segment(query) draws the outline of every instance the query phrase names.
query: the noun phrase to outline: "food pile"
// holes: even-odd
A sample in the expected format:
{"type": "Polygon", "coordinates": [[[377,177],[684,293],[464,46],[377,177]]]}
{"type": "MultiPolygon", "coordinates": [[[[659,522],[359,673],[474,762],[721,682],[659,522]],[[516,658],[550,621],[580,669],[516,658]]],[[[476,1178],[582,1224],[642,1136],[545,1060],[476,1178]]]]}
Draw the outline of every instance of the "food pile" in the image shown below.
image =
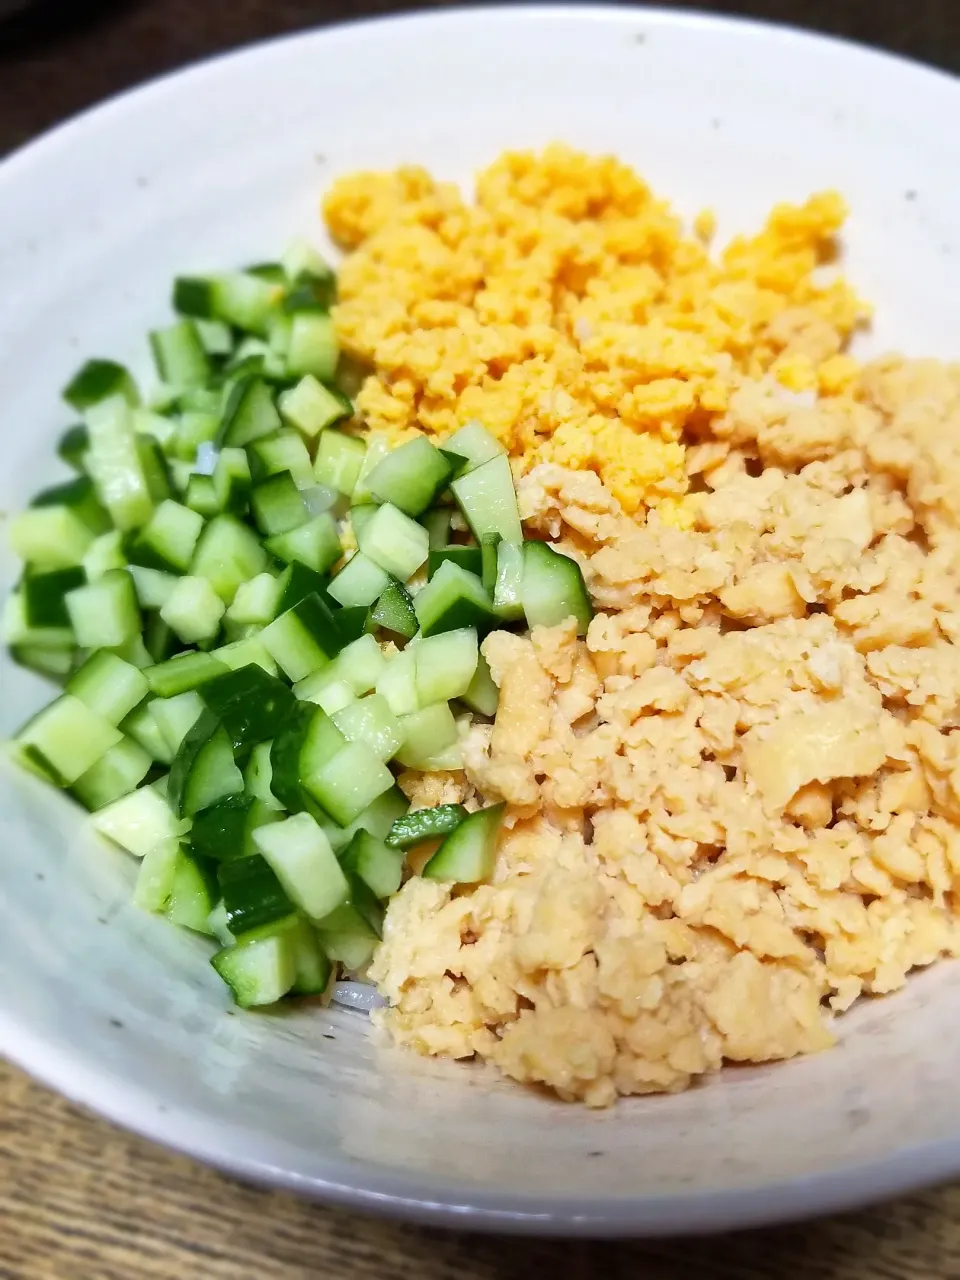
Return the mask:
{"type": "Polygon", "coordinates": [[[769,1061],[830,1046],[834,1019],[862,994],[894,991],[912,969],[960,951],[953,895],[960,844],[960,367],[891,357],[860,367],[846,345],[869,311],[829,268],[845,209],[835,194],[776,209],[762,232],[710,255],[711,215],[699,216],[692,235],[625,165],[554,147],[539,155],[505,155],[478,179],[475,203],[416,169],[343,178],[324,201],[330,231],[347,251],[336,279],[301,246],[282,264],[177,284],[178,324],[153,337],[165,398],[144,410],[119,366],[89,365],[67,392],[85,421],[61,446],[81,475],[13,521],[12,536],[28,567],[7,611],[7,637],[21,660],[66,683],[66,693],[18,735],[18,758],[85,802],[101,832],[143,858],[139,902],[221,940],[214,963],[243,1004],[328,989],[334,964],[376,983],[390,1005],[374,1017],[398,1040],[426,1053],[486,1059],[510,1076],[601,1107],[622,1094],[681,1089],[728,1061],[769,1061]]]}

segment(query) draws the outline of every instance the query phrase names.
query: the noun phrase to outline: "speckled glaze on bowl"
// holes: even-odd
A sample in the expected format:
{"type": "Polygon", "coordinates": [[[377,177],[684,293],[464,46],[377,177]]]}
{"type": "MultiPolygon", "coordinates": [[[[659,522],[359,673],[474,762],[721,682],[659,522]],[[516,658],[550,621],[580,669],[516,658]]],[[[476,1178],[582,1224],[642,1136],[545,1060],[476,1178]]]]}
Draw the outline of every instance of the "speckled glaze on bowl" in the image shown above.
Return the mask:
{"type": "MultiPolygon", "coordinates": [[[[880,315],[874,346],[955,357],[960,353],[956,301],[960,276],[960,87],[947,76],[855,47],[760,25],[643,9],[513,7],[399,19],[317,32],[248,50],[144,87],[68,124],[0,165],[0,506],[8,510],[55,473],[52,444],[66,420],[56,393],[83,355],[106,353],[145,367],[144,330],[164,319],[171,275],[265,257],[297,233],[319,236],[316,209],[320,189],[342,170],[417,161],[460,181],[505,148],[563,140],[630,160],[686,214],[713,205],[725,230],[755,226],[771,202],[838,185],[850,198],[849,269],[880,315]]],[[[234,1014],[206,961],[207,946],[130,907],[131,861],[94,843],[69,802],[5,768],[0,777],[0,1050],[44,1081],[122,1124],[240,1176],[360,1208],[467,1227],[548,1233],[633,1235],[721,1229],[841,1208],[960,1172],[960,966],[945,964],[915,978],[903,993],[860,1006],[842,1021],[840,1047],[823,1055],[766,1068],[738,1069],[680,1096],[637,1099],[595,1115],[504,1084],[477,1067],[424,1061],[368,1037],[361,1016],[301,1009],[258,1015],[234,1014]]],[[[5,733],[45,697],[42,685],[3,660],[0,712],[5,733]]]]}

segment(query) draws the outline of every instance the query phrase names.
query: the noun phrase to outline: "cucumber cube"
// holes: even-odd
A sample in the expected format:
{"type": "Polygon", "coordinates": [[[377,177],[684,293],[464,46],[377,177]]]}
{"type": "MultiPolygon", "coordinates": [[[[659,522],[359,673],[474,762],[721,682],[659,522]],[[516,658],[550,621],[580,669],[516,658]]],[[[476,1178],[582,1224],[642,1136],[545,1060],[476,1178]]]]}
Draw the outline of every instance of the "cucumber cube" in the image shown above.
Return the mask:
{"type": "Polygon", "coordinates": [[[160,610],[160,616],[186,644],[214,638],[217,634],[225,609],[224,603],[206,578],[186,576],[179,579],[169,598],[160,610]]]}
{"type": "Polygon", "coordinates": [[[392,504],[387,503],[377,509],[357,532],[358,543],[361,551],[390,575],[405,582],[426,562],[429,552],[428,531],[392,504]]]}
{"type": "Polygon", "coordinates": [[[23,748],[32,748],[28,755],[36,754],[62,787],[71,785],[122,739],[121,731],[74,696],[66,693],[48,706],[24,726],[17,735],[17,741],[23,748]]]}

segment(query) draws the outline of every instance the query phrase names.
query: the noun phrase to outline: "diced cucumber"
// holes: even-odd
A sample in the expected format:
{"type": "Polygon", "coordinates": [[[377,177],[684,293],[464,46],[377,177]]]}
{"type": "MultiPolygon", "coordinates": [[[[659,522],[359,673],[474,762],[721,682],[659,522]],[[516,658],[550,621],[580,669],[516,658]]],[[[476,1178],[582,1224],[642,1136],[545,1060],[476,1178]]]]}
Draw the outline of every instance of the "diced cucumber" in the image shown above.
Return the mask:
{"type": "Polygon", "coordinates": [[[78,778],[71,789],[79,801],[89,810],[98,810],[135,790],[145,778],[153,765],[152,757],[132,739],[124,738],[108,751],[90,768],[78,778]]]}
{"type": "Polygon", "coordinates": [[[243,778],[236,765],[229,736],[210,711],[204,713],[183,739],[171,766],[168,795],[171,806],[179,817],[190,816],[225,796],[243,792],[243,778]]]}
{"type": "Polygon", "coordinates": [[[477,668],[479,656],[477,633],[473,628],[461,628],[423,639],[414,648],[416,689],[419,705],[423,707],[462,696],[470,686],[477,668]]]}
{"type": "Polygon", "coordinates": [[[152,665],[153,661],[151,653],[147,650],[144,638],[144,634],[137,633],[133,638],[116,649],[116,653],[126,661],[142,670],[152,665]]]}
{"type": "Polygon", "coordinates": [[[215,414],[219,420],[220,412],[223,406],[223,397],[222,388],[212,386],[203,388],[184,388],[176,398],[176,407],[183,413],[194,413],[215,414]]]}
{"type": "Polygon", "coordinates": [[[295,684],[295,694],[299,700],[311,702],[323,709],[329,716],[336,712],[356,701],[357,696],[344,678],[339,673],[334,662],[295,684]]]}
{"type": "Polygon", "coordinates": [[[222,947],[232,947],[236,941],[227,925],[226,908],[221,897],[208,918],[208,925],[211,935],[216,938],[222,947]]]}
{"type": "Polygon", "coordinates": [[[419,626],[411,596],[402,585],[396,582],[390,582],[370,610],[370,620],[372,624],[407,639],[413,638],[419,626]]]}
{"type": "Polygon", "coordinates": [[[184,504],[205,518],[209,518],[217,514],[221,510],[218,495],[212,476],[194,473],[190,477],[184,495],[184,504]]]}
{"type": "Polygon", "coordinates": [[[278,669],[276,663],[262,644],[258,633],[217,648],[211,652],[211,656],[215,657],[233,672],[255,664],[270,676],[276,676],[278,669]]]}
{"type": "Polygon", "coordinates": [[[494,610],[500,618],[511,621],[522,619],[524,615],[522,599],[522,591],[524,564],[524,551],[523,544],[500,541],[497,545],[497,563],[496,578],[493,595],[494,610]]]}
{"type": "Polygon", "coordinates": [[[369,521],[376,513],[378,509],[376,504],[370,502],[351,506],[349,515],[352,530],[355,538],[359,539],[364,528],[369,521]]]}
{"type": "Polygon", "coordinates": [[[462,766],[458,763],[445,763],[450,760],[457,761],[459,736],[456,721],[447,703],[437,703],[400,718],[401,728],[404,734],[404,742],[394,758],[406,767],[427,771],[438,768],[456,768],[462,766]]]}
{"type": "Polygon", "coordinates": [[[215,638],[226,608],[223,601],[206,578],[188,575],[180,578],[160,612],[160,616],[185,643],[194,643],[215,638]]]}
{"type": "MultiPolygon", "coordinates": [[[[325,290],[324,300],[332,301],[336,283],[334,273],[319,251],[303,238],[296,238],[289,243],[282,256],[281,263],[287,279],[291,282],[297,282],[304,278],[313,288],[325,290]]],[[[318,297],[316,302],[321,303],[324,299],[318,297]]]]}
{"type": "Polygon", "coordinates": [[[258,1007],[275,1003],[291,990],[297,978],[297,953],[292,933],[281,933],[272,936],[251,939],[220,950],[213,956],[211,963],[218,974],[230,989],[236,1004],[242,1008],[258,1007]]]}
{"type": "Polygon", "coordinates": [[[277,614],[281,590],[281,581],[268,572],[264,572],[239,586],[226,615],[227,620],[243,624],[257,624],[265,627],[277,614]]]}
{"type": "Polygon", "coordinates": [[[454,544],[430,550],[428,560],[428,578],[432,579],[442,564],[448,560],[479,578],[482,574],[483,562],[481,547],[458,545],[454,544]]]}
{"type": "Polygon", "coordinates": [[[357,818],[345,828],[336,825],[328,819],[319,819],[335,851],[339,852],[345,849],[358,830],[365,830],[379,840],[384,840],[396,819],[408,810],[407,797],[395,786],[380,796],[357,818]]]}
{"type": "Polygon", "coordinates": [[[310,515],[301,493],[289,472],[285,471],[274,475],[253,487],[251,494],[251,508],[257,524],[262,533],[267,536],[282,534],[305,523],[310,515]]]}
{"type": "Polygon", "coordinates": [[[122,396],[116,396],[88,409],[86,418],[90,442],[86,464],[100,499],[118,529],[124,531],[144,525],[152,514],[154,499],[151,489],[153,458],[140,444],[146,437],[136,436],[130,405],[122,396]]]}
{"type": "Polygon", "coordinates": [[[498,534],[488,534],[483,537],[480,548],[481,556],[480,576],[485,590],[492,600],[496,585],[498,562],[498,548],[502,540],[498,534]]]}
{"type": "Polygon", "coordinates": [[[314,928],[306,920],[300,920],[288,936],[295,951],[296,959],[296,978],[291,990],[293,995],[322,995],[327,989],[333,975],[333,964],[320,945],[319,938],[314,928]]]}
{"type": "Polygon", "coordinates": [[[353,405],[340,391],[325,386],[309,373],[296,386],[280,395],[279,406],[282,416],[293,424],[305,436],[311,439],[327,428],[344,419],[352,417],[353,405]]]}
{"type": "Polygon", "coordinates": [[[424,868],[422,874],[425,878],[471,884],[486,882],[492,877],[496,861],[497,846],[506,805],[500,803],[470,814],[446,839],[424,868]]]}
{"type": "Polygon", "coordinates": [[[282,286],[248,272],[231,272],[208,278],[200,277],[180,277],[174,282],[173,307],[183,315],[204,319],[217,319],[250,333],[266,335],[270,318],[279,305],[283,294],[282,286]]]}
{"type": "Polygon", "coordinates": [[[492,677],[488,663],[481,653],[472,681],[466,691],[460,696],[462,701],[477,714],[493,718],[496,714],[499,700],[499,689],[492,677]]]}
{"type": "Polygon", "coordinates": [[[94,540],[94,534],[72,509],[64,506],[46,506],[26,510],[15,515],[10,522],[8,530],[8,542],[14,553],[36,569],[42,571],[52,571],[82,564],[84,557],[94,540]]]}
{"type": "Polygon", "coordinates": [[[267,359],[270,354],[270,348],[267,342],[259,338],[247,337],[240,342],[225,367],[226,378],[222,390],[223,405],[229,404],[230,396],[234,388],[247,378],[256,378],[262,380],[267,378],[267,359]]]}
{"type": "Polygon", "coordinates": [[[310,457],[301,435],[296,430],[282,429],[267,436],[259,437],[247,446],[251,472],[254,482],[260,483],[272,476],[288,471],[299,489],[310,488],[314,483],[313,469],[310,457]]]}
{"type": "Polygon", "coordinates": [[[429,636],[452,630],[471,627],[484,634],[496,625],[497,620],[492,608],[492,603],[479,577],[449,560],[441,564],[431,580],[417,595],[414,601],[414,607],[422,635],[429,636]]]}
{"type": "Polygon", "coordinates": [[[20,591],[26,624],[30,629],[56,628],[68,628],[71,624],[65,601],[66,594],[86,583],[86,574],[81,566],[72,567],[24,574],[20,591]]]}
{"type": "Polygon", "coordinates": [[[524,611],[529,626],[555,626],[572,616],[576,619],[578,635],[585,635],[593,614],[592,607],[580,567],[574,560],[556,551],[545,543],[532,541],[525,544],[521,596],[524,611]]]}
{"type": "Polygon", "coordinates": [[[139,637],[141,632],[141,617],[133,582],[126,570],[111,570],[97,581],[75,589],[66,595],[66,605],[77,642],[81,647],[91,649],[119,647],[139,637]]]}
{"type": "Polygon", "coordinates": [[[364,743],[380,760],[388,761],[400,747],[403,737],[398,719],[393,713],[383,695],[373,693],[345,706],[332,714],[332,719],[348,741],[364,743]]]}
{"type": "Polygon", "coordinates": [[[497,534],[505,541],[518,543],[522,541],[522,531],[513,479],[508,458],[503,453],[461,476],[451,484],[452,491],[478,542],[486,535],[497,534]]]}
{"type": "Polygon", "coordinates": [[[160,610],[173,592],[179,580],[177,575],[138,565],[130,565],[127,570],[133,580],[138,604],[144,610],[160,610]]]}
{"type": "Polygon", "coordinates": [[[67,428],[62,434],[57,445],[57,454],[66,464],[76,471],[85,472],[85,458],[89,443],[89,439],[86,426],[79,422],[67,428]]]}
{"type": "Polygon", "coordinates": [[[358,551],[331,581],[328,588],[329,594],[343,606],[347,607],[373,604],[383,593],[391,582],[388,573],[361,551],[358,551]]]}
{"type": "Polygon", "coordinates": [[[271,750],[271,789],[282,805],[293,812],[299,812],[310,808],[311,780],[316,773],[346,747],[346,740],[326,713],[311,704],[301,704],[287,719],[274,739],[271,750]]]}
{"type": "Polygon", "coordinates": [[[145,853],[140,864],[133,896],[134,904],[143,910],[156,913],[164,912],[172,892],[180,847],[180,842],[174,838],[160,842],[145,853]]]}
{"type": "Polygon", "coordinates": [[[347,973],[364,969],[371,959],[379,941],[379,935],[367,925],[366,931],[362,933],[317,929],[319,942],[325,953],[333,960],[339,962],[347,973]]]}
{"type": "Polygon", "coordinates": [[[260,638],[265,647],[291,681],[298,681],[320,668],[336,656],[341,646],[341,638],[332,612],[318,594],[311,594],[281,615],[262,631],[260,638]]]}
{"type": "Polygon", "coordinates": [[[368,618],[369,610],[362,606],[352,606],[337,610],[335,614],[336,622],[344,644],[351,643],[370,631],[368,624],[368,618]]]}
{"type": "Polygon", "coordinates": [[[254,375],[239,378],[230,392],[225,406],[218,439],[221,445],[232,446],[245,446],[257,438],[271,434],[280,428],[281,420],[275,405],[271,391],[262,379],[254,375]]]}
{"type": "Polygon", "coordinates": [[[150,704],[143,704],[130,714],[119,726],[123,732],[147,751],[154,761],[167,765],[171,764],[175,750],[170,749],[154,717],[150,704]]]}
{"type": "Polygon", "coordinates": [[[123,536],[117,529],[96,538],[89,546],[83,557],[83,567],[89,582],[95,582],[111,570],[125,568],[126,558],[123,548],[123,536]]]}
{"type": "MultiPolygon", "coordinates": [[[[135,436],[135,448],[150,501],[154,506],[172,495],[171,475],[169,463],[157,439],[152,436],[140,434],[135,436]]],[[[131,416],[135,427],[138,418],[139,411],[134,410],[131,416]]]]}
{"type": "Polygon", "coordinates": [[[136,384],[127,370],[121,365],[109,360],[93,359],[85,363],[62,392],[64,400],[80,413],[91,407],[116,396],[122,397],[131,405],[137,405],[140,399],[136,384]]]}
{"type": "MultiPolygon", "coordinates": [[[[168,625],[160,618],[158,613],[148,611],[145,623],[142,641],[148,660],[143,667],[165,661],[178,650],[181,644],[168,625]]],[[[138,573],[155,576],[158,580],[168,577],[150,570],[141,569],[138,573]]],[[[137,582],[137,576],[131,569],[131,575],[137,582]]],[[[164,591],[164,597],[169,596],[169,588],[164,591]]]]}
{"type": "Polygon", "coordinates": [[[254,854],[221,862],[216,869],[226,911],[227,928],[238,940],[247,935],[268,931],[272,933],[292,927],[295,920],[295,908],[271,867],[259,852],[254,854]]]}
{"type": "Polygon", "coordinates": [[[258,852],[253,835],[263,826],[280,821],[280,814],[276,809],[246,795],[228,796],[194,815],[189,837],[191,851],[196,855],[218,862],[251,855],[258,852]]]}
{"type": "Polygon", "coordinates": [[[421,436],[409,441],[384,456],[367,476],[367,487],[374,497],[385,503],[391,503],[409,516],[416,517],[426,510],[446,487],[453,473],[453,468],[440,451],[425,437],[421,436]]]}
{"type": "Polygon", "coordinates": [[[279,588],[279,597],[274,618],[291,608],[309,595],[318,594],[322,600],[326,600],[326,590],[324,578],[320,574],[295,560],[281,574],[278,580],[279,588]]]}
{"type": "Polygon", "coordinates": [[[162,449],[169,461],[170,455],[170,444],[177,426],[173,418],[162,412],[149,408],[140,407],[133,410],[132,423],[135,433],[139,435],[150,436],[162,449]]]}
{"type": "Polygon", "coordinates": [[[191,463],[195,460],[199,446],[213,442],[217,435],[220,423],[219,414],[192,410],[182,413],[171,437],[165,446],[168,456],[191,463]]]}
{"type": "Polygon", "coordinates": [[[353,741],[326,763],[302,779],[304,786],[340,826],[346,826],[362,813],[375,799],[393,786],[393,777],[381,760],[367,746],[353,741]]]}
{"type": "Polygon", "coordinates": [[[252,484],[250,464],[244,450],[235,446],[226,446],[221,449],[214,465],[212,481],[218,511],[242,515],[246,511],[249,503],[252,484]]]}
{"type": "Polygon", "coordinates": [[[387,503],[377,509],[356,534],[360,550],[389,574],[402,581],[407,581],[428,559],[428,535],[426,530],[392,504],[387,503]]]}
{"type": "Polygon", "coordinates": [[[87,476],[83,475],[61,484],[50,487],[35,495],[30,504],[32,508],[53,507],[67,507],[96,535],[108,532],[111,526],[110,518],[98,499],[93,483],[87,476]]]}
{"type": "Polygon", "coordinates": [[[258,743],[273,739],[296,706],[294,694],[282,681],[268,674],[258,665],[249,665],[222,675],[201,687],[199,695],[226,731],[235,753],[242,756],[258,743]]]}
{"type": "Polygon", "coordinates": [[[342,549],[335,521],[328,513],[321,513],[287,532],[269,537],[264,544],[267,551],[277,559],[287,563],[299,563],[319,574],[324,573],[342,557],[342,549]]]}
{"type": "Polygon", "coordinates": [[[335,670],[348,684],[355,694],[360,695],[370,692],[375,686],[386,665],[386,661],[373,635],[365,634],[349,644],[341,651],[335,662],[335,670]]]}
{"type": "Polygon", "coordinates": [[[62,684],[75,668],[81,652],[72,647],[49,647],[13,644],[10,649],[10,657],[20,666],[26,668],[58,684],[62,684]]]}
{"type": "Polygon", "coordinates": [[[420,706],[416,688],[415,663],[415,650],[406,649],[392,658],[377,680],[376,691],[384,696],[395,715],[404,716],[418,710],[420,706]]]}
{"type": "Polygon", "coordinates": [[[136,857],[142,857],[150,850],[165,841],[178,839],[184,825],[177,820],[166,800],[162,798],[154,787],[149,786],[138,789],[102,808],[90,820],[94,830],[136,857]]]}
{"type": "Polygon", "coordinates": [[[199,688],[202,684],[225,674],[228,668],[212,654],[201,652],[187,652],[177,655],[164,662],[145,668],[144,675],[152,692],[161,697],[171,697],[181,693],[199,688]]]}
{"type": "Polygon", "coordinates": [[[246,274],[252,275],[276,285],[285,286],[287,282],[284,269],[281,262],[267,261],[249,266],[245,268],[246,274]]]}
{"type": "Polygon", "coordinates": [[[260,742],[253,747],[244,772],[244,787],[246,795],[257,800],[267,807],[278,810],[283,808],[271,789],[272,771],[271,756],[272,742],[260,742]]]}
{"type": "Polygon", "coordinates": [[[421,522],[428,531],[428,542],[431,554],[450,545],[450,539],[453,508],[448,506],[440,506],[427,511],[421,518],[421,522]]]}
{"type": "Polygon", "coordinates": [[[240,585],[265,570],[268,557],[253,531],[233,516],[221,515],[211,520],[204,529],[198,542],[190,570],[193,575],[206,578],[226,605],[231,603],[240,585]]]}
{"type": "Polygon", "coordinates": [[[210,379],[211,369],[206,350],[196,327],[190,319],[183,319],[164,329],[151,332],[149,338],[159,377],[167,385],[174,388],[205,385],[210,379]]]}
{"type": "Polygon", "coordinates": [[[383,914],[381,905],[370,889],[358,876],[349,875],[350,898],[317,925],[320,942],[327,954],[345,964],[347,968],[359,967],[368,960],[381,935],[383,914]]]}
{"type": "Polygon", "coordinates": [[[428,840],[447,835],[456,829],[467,817],[467,811],[461,804],[449,803],[411,811],[395,820],[384,842],[391,849],[403,851],[410,849],[428,840]]]}
{"type": "Polygon", "coordinates": [[[304,311],[293,315],[287,358],[287,367],[292,376],[312,375],[322,382],[331,381],[335,374],[339,353],[333,321],[329,315],[314,311],[304,311]]]}
{"type": "Polygon", "coordinates": [[[341,494],[352,495],[357,485],[367,451],[363,440],[336,430],[324,430],[320,438],[314,463],[314,477],[320,483],[328,485],[341,494]]]}
{"type": "Polygon", "coordinates": [[[160,697],[151,701],[149,705],[152,718],[160,733],[168,752],[168,760],[172,761],[187,735],[203,713],[205,705],[196,690],[191,689],[168,697],[160,697]]]}
{"type": "Polygon", "coordinates": [[[149,691],[149,684],[142,671],[114,654],[106,651],[99,651],[92,654],[75,673],[66,686],[66,692],[74,696],[112,725],[119,725],[143,700],[149,691]]]}
{"type": "Polygon", "coordinates": [[[505,455],[506,451],[500,442],[477,421],[471,421],[457,431],[444,442],[444,449],[459,455],[467,460],[467,469],[472,470],[501,455],[505,455]]]}
{"type": "Polygon", "coordinates": [[[341,855],[341,863],[345,870],[362,880],[379,899],[387,899],[397,892],[401,884],[404,859],[403,853],[395,848],[391,848],[364,829],[357,831],[341,855]]]}
{"type": "Polygon", "coordinates": [[[204,863],[181,848],[175,860],[171,888],[164,915],[174,924],[210,936],[209,918],[217,899],[216,884],[211,871],[204,863]]]}
{"type": "Polygon", "coordinates": [[[222,321],[206,319],[199,319],[194,321],[196,330],[205,351],[208,355],[216,358],[229,356],[233,348],[233,335],[229,325],[222,321]]]}
{"type": "Polygon", "coordinates": [[[256,831],[253,838],[262,855],[272,868],[291,901],[313,920],[323,919],[349,898],[350,886],[322,829],[308,813],[300,813],[256,831]]]}

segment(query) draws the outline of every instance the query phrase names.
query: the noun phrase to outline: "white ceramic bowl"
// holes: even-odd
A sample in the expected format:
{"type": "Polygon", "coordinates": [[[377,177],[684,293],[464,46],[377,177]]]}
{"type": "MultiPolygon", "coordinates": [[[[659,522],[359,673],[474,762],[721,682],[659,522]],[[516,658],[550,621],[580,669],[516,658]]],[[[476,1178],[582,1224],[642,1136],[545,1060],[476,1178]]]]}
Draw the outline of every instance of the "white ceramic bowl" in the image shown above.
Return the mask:
{"type": "MultiPolygon", "coordinates": [[[[848,236],[850,272],[879,308],[875,345],[957,357],[960,278],[960,86],[944,75],[848,45],[767,27],[644,9],[512,8],[407,18],[316,32],[245,51],[142,88],[68,124],[0,165],[0,507],[10,509],[55,473],[52,445],[66,418],[56,393],[83,355],[108,354],[144,366],[144,330],[165,317],[172,274],[269,256],[294,233],[316,234],[319,192],[340,171],[415,161],[463,181],[503,149],[563,139],[631,161],[685,213],[713,204],[725,229],[754,227],[773,201],[840,186],[854,208],[848,236]]],[[[363,1208],[463,1226],[591,1234],[645,1234],[725,1228],[847,1206],[960,1172],[960,966],[944,964],[914,978],[903,993],[860,1006],[841,1022],[841,1045],[829,1054],[765,1068],[737,1069],[681,1096],[632,1100],[597,1116],[499,1082],[470,1066],[426,1062],[368,1039],[361,1016],[341,1012],[234,1015],[205,959],[209,948],[128,905],[134,866],[86,837],[76,811],[59,796],[7,772],[0,780],[0,1049],[39,1078],[122,1124],[241,1176],[363,1208]]],[[[40,684],[6,662],[2,669],[1,727],[8,732],[45,697],[40,684]]]]}

